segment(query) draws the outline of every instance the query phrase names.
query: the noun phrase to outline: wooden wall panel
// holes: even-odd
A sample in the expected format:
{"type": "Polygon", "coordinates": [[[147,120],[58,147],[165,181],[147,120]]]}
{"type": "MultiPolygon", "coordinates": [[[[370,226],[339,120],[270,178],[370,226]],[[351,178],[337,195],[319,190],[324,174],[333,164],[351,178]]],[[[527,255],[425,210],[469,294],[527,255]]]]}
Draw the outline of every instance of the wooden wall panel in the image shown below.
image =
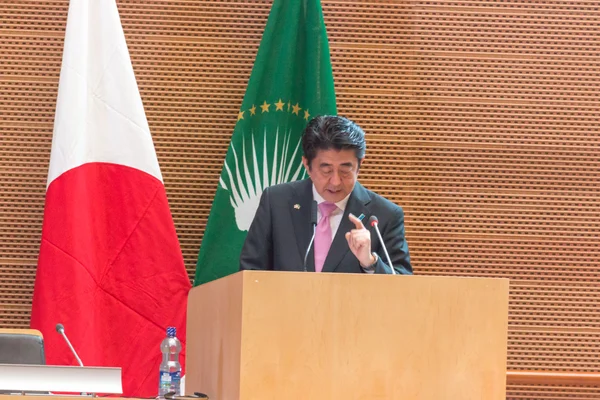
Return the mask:
{"type": "MultiPolygon", "coordinates": [[[[368,157],[361,171],[361,182],[405,207],[408,238],[416,273],[468,276],[499,276],[511,278],[509,368],[600,372],[600,136],[598,131],[600,95],[600,12],[596,1],[508,0],[439,1],[379,0],[322,0],[330,41],[339,112],[356,120],[368,132],[368,157]]],[[[197,254],[225,153],[271,4],[264,0],[116,0],[157,151],[188,272],[192,278],[197,254]]],[[[43,216],[43,203],[68,0],[3,0],[0,4],[0,318],[0,327],[27,327],[43,216]]],[[[598,399],[600,389],[514,385],[508,389],[509,399],[598,399]]]]}
{"type": "MultiPolygon", "coordinates": [[[[411,161],[410,197],[407,208],[413,253],[422,274],[509,276],[511,281],[509,348],[509,369],[600,371],[600,254],[598,244],[600,229],[598,104],[599,92],[597,29],[600,17],[592,2],[516,1],[440,1],[416,2],[412,13],[414,25],[414,114],[414,141],[409,150],[411,161]]],[[[521,399],[600,398],[599,388],[563,388],[514,385],[508,388],[508,398],[521,399]]]]}

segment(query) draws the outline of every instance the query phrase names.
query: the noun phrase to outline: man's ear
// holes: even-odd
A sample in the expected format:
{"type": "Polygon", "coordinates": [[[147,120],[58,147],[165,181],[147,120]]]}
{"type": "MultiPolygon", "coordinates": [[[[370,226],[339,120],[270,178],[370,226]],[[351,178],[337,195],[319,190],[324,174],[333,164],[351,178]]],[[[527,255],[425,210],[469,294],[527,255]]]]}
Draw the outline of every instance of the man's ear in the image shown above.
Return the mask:
{"type": "Polygon", "coordinates": [[[305,156],[302,156],[302,162],[306,170],[310,177],[310,175],[311,169],[308,160],[305,156]]]}

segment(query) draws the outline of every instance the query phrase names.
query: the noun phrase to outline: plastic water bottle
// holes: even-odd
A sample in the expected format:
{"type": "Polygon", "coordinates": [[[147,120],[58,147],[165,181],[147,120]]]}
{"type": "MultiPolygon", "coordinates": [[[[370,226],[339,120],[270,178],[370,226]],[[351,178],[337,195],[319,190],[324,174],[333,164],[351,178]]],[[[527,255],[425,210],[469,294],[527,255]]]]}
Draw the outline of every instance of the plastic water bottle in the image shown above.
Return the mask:
{"type": "Polygon", "coordinates": [[[160,365],[159,390],[158,394],[160,398],[164,398],[165,394],[169,392],[175,392],[176,395],[180,395],[181,365],[179,361],[179,358],[182,347],[180,342],[176,336],[176,327],[167,327],[167,336],[162,342],[160,346],[162,354],[162,361],[160,365]]]}

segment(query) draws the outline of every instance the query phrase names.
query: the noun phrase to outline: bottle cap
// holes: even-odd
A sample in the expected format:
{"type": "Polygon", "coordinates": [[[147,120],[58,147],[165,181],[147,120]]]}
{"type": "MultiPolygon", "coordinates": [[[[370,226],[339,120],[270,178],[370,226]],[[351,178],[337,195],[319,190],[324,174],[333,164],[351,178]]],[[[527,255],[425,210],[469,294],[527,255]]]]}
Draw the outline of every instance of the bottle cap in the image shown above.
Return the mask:
{"type": "Polygon", "coordinates": [[[176,336],[176,328],[174,327],[168,327],[167,330],[167,336],[170,338],[172,338],[176,336]]]}

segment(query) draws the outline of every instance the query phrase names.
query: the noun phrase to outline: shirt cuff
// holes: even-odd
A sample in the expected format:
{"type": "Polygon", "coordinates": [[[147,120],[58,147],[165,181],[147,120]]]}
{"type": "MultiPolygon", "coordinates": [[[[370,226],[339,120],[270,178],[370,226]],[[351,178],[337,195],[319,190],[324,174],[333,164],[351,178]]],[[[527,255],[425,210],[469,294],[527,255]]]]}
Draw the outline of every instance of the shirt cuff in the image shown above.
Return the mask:
{"type": "Polygon", "coordinates": [[[361,267],[365,273],[372,274],[374,274],[375,273],[376,265],[379,259],[379,256],[374,252],[370,253],[374,256],[375,260],[372,265],[371,265],[367,267],[361,267]]]}

